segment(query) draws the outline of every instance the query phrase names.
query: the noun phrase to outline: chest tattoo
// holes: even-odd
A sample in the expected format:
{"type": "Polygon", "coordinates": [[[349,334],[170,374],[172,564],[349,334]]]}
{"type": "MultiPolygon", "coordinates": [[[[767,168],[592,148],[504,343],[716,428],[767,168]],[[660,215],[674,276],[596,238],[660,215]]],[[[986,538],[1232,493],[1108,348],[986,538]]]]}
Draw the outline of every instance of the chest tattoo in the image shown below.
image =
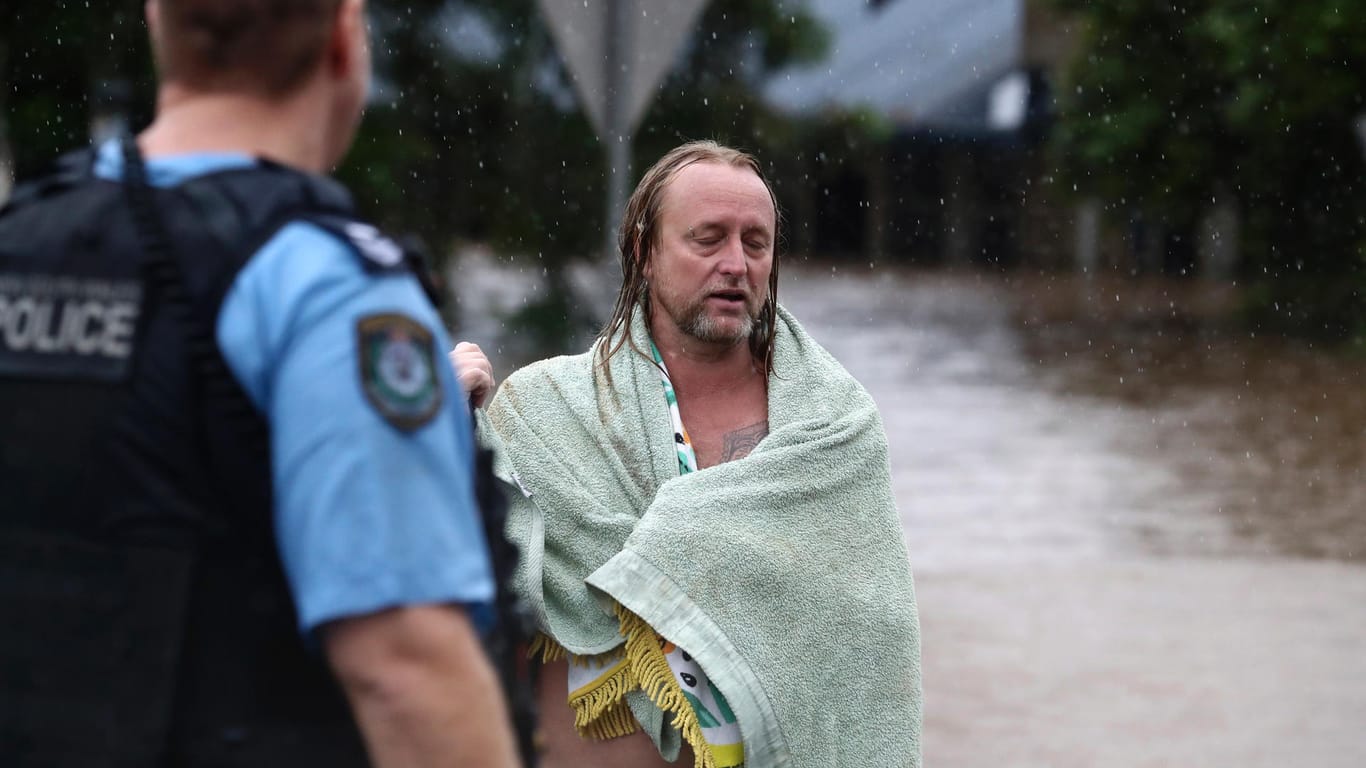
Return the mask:
{"type": "Polygon", "coordinates": [[[723,436],[723,444],[721,462],[725,462],[741,458],[748,455],[753,449],[769,433],[768,420],[759,422],[727,433],[723,436]]]}

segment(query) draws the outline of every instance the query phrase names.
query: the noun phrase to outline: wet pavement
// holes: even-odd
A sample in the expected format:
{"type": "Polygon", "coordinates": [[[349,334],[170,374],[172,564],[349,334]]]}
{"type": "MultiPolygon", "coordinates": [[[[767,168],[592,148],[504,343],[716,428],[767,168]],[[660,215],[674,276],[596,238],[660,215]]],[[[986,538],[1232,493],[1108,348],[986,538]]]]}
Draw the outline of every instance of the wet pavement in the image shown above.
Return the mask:
{"type": "MultiPolygon", "coordinates": [[[[916,574],[924,640],[925,763],[932,768],[995,766],[1366,766],[1366,361],[1296,343],[1254,337],[1228,321],[1236,297],[1229,287],[1197,282],[911,272],[791,264],[784,270],[781,300],[868,388],[880,406],[888,434],[895,489],[916,574]]],[[[491,308],[514,309],[537,283],[536,269],[501,275],[466,268],[468,337],[504,351],[491,308]]]]}

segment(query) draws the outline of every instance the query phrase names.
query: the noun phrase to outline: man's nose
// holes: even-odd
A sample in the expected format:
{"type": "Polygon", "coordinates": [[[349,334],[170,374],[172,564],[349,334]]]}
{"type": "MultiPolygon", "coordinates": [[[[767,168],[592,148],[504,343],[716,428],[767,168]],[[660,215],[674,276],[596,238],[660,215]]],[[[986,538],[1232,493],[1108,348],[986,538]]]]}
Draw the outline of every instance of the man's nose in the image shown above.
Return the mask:
{"type": "Polygon", "coordinates": [[[743,246],[739,237],[727,239],[722,249],[717,255],[718,259],[717,268],[722,274],[729,275],[743,276],[747,270],[747,264],[743,246]]]}

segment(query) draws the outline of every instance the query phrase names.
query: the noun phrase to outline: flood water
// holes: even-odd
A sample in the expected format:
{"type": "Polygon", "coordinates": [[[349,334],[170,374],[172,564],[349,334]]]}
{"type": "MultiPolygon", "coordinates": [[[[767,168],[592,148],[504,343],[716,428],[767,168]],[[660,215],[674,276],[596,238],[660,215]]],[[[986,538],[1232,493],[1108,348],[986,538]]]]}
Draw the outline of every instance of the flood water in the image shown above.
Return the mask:
{"type": "MultiPolygon", "coordinates": [[[[940,273],[807,265],[786,266],[779,296],[815,337],[864,383],[879,404],[887,429],[895,488],[917,580],[923,634],[926,766],[1361,766],[1366,760],[1366,361],[1281,340],[1258,338],[1232,323],[1233,288],[1206,283],[940,273]]],[[[466,317],[469,337],[501,349],[488,302],[516,305],[514,282],[461,271],[472,298],[466,317]]]]}
{"type": "Polygon", "coordinates": [[[807,267],[786,272],[782,301],[869,388],[884,414],[897,495],[917,579],[924,645],[925,763],[933,768],[987,766],[1366,766],[1366,363],[1281,340],[1259,339],[1231,323],[1232,289],[1209,284],[1064,277],[985,276],[807,267]]]}
{"type": "Polygon", "coordinates": [[[829,270],[795,269],[782,289],[783,302],[872,391],[882,410],[892,448],[898,495],[918,542],[920,565],[1095,555],[1300,557],[1366,563],[1366,362],[1236,330],[1226,315],[1233,301],[1227,287],[1181,282],[1087,281],[1066,276],[1013,277],[829,270]]]}

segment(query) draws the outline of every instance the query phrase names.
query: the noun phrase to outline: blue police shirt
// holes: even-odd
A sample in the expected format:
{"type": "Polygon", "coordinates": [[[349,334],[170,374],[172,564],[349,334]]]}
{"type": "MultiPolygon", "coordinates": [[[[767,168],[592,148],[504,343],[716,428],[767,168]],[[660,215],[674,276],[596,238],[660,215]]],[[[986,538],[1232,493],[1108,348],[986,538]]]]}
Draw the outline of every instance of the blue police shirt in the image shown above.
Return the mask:
{"type": "MultiPolygon", "coordinates": [[[[478,626],[488,628],[494,587],[472,486],[473,440],[465,398],[443,351],[452,347],[437,314],[410,273],[368,274],[351,246],[312,224],[298,222],[286,225],[249,260],[226,295],[217,320],[217,340],[230,369],[270,425],[275,503],[275,535],[303,631],[310,632],[327,621],[407,604],[464,603],[478,626]],[[367,394],[360,357],[365,337],[358,329],[373,317],[392,318],[426,334],[440,390],[439,412],[409,432],[395,426],[367,394]]],[[[150,184],[171,187],[197,175],[251,165],[256,161],[242,154],[202,153],[149,159],[147,176],[150,184]]],[[[101,146],[95,173],[111,180],[122,176],[122,158],[116,143],[101,146]]]]}

